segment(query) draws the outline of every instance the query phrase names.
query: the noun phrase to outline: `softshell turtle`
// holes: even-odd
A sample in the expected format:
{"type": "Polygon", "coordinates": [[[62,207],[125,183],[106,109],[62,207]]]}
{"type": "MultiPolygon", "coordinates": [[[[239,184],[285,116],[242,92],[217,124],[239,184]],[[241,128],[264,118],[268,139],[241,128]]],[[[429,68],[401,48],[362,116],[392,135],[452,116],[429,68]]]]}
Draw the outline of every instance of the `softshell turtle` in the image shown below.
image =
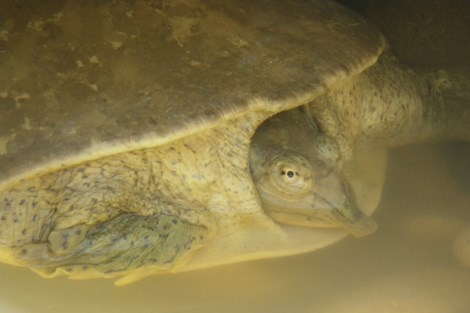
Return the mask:
{"type": "Polygon", "coordinates": [[[310,251],[337,241],[348,232],[336,229],[322,229],[315,226],[339,227],[358,236],[373,232],[375,225],[358,207],[370,214],[380,197],[381,174],[363,178],[353,165],[359,162],[363,138],[390,138],[399,143],[450,131],[457,136],[466,136],[464,108],[453,87],[464,85],[444,79],[434,86],[434,74],[421,76],[401,67],[386,51],[386,41],[376,29],[348,10],[330,1],[163,1],[80,2],[60,1],[47,3],[2,1],[2,9],[0,95],[0,261],[28,267],[46,277],[66,274],[73,278],[112,277],[127,275],[119,281],[125,283],[153,273],[189,270],[231,262],[310,251]],[[291,188],[270,194],[272,179],[277,173],[301,182],[309,181],[308,188],[291,188]],[[284,195],[299,191],[318,190],[305,207],[290,206],[284,195]],[[426,107],[424,103],[430,93],[441,100],[448,90],[454,96],[451,107],[433,101],[426,107]],[[297,133],[279,134],[279,126],[288,125],[297,120],[297,133]],[[301,134],[302,145],[293,147],[286,138],[301,134]],[[295,177],[307,168],[309,179],[295,177]],[[403,91],[405,102],[397,102],[396,96],[403,91]],[[436,111],[449,107],[452,116],[436,111]],[[276,165],[279,150],[283,166],[276,165]],[[322,214],[304,213],[319,208],[322,214]],[[319,199],[329,207],[316,207],[319,199]],[[252,142],[250,138],[265,120],[252,142]],[[388,80],[394,83],[381,90],[388,80]],[[276,132],[280,140],[271,140],[276,132]]]}

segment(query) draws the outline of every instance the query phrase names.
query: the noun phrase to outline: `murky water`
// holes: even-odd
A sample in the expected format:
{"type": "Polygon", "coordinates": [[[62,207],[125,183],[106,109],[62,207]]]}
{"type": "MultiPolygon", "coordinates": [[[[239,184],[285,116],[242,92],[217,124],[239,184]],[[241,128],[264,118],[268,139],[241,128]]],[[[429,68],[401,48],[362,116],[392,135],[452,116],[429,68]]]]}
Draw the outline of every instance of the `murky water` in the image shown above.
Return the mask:
{"type": "MultiPolygon", "coordinates": [[[[303,255],[250,262],[167,276],[155,276],[126,287],[115,287],[111,280],[72,281],[65,278],[45,280],[28,270],[0,264],[0,312],[10,313],[25,312],[45,313],[66,312],[74,313],[167,312],[303,312],[330,313],[470,313],[470,145],[459,146],[451,145],[415,146],[392,150],[383,197],[374,217],[381,226],[374,235],[360,239],[349,238],[322,250],[303,255]],[[456,258],[456,250],[461,259],[456,258]]],[[[381,25],[397,54],[407,63],[456,64],[468,62],[468,39],[468,32],[452,31],[461,28],[459,16],[466,13],[462,10],[441,10],[449,1],[432,1],[443,4],[434,11],[440,26],[417,6],[413,11],[395,4],[398,13],[386,7],[390,15],[385,17],[373,6],[367,17],[381,25]],[[429,36],[419,41],[420,37],[410,31],[424,30],[429,36]],[[419,27],[412,23],[419,17],[428,24],[419,27]],[[459,25],[447,29],[443,26],[454,22],[459,25]],[[402,12],[409,16],[400,18],[402,12]]]]}
{"type": "MultiPolygon", "coordinates": [[[[49,313],[60,312],[101,312],[274,312],[365,313],[369,312],[432,313],[465,313],[470,311],[470,268],[463,265],[453,256],[452,247],[456,236],[470,226],[470,146],[440,145],[436,146],[419,146],[396,149],[391,152],[384,194],[375,216],[381,227],[374,235],[361,239],[348,238],[337,244],[312,253],[290,257],[250,262],[167,276],[155,276],[129,286],[116,287],[109,280],[72,281],[64,278],[45,280],[28,270],[4,265],[0,265],[0,311],[12,313],[21,312],[49,313]]],[[[467,244],[467,257],[470,252],[470,236],[459,243],[467,244]]]]}

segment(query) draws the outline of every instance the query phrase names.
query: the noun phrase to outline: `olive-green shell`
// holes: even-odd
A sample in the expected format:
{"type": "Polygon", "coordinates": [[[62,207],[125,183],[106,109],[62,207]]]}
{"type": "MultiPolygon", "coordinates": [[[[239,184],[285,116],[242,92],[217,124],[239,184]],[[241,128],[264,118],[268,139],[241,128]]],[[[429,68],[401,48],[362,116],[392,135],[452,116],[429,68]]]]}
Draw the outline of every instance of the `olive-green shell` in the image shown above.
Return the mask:
{"type": "Polygon", "coordinates": [[[373,64],[385,46],[385,41],[378,31],[355,14],[332,2],[320,0],[302,1],[209,0],[65,1],[22,1],[0,0],[0,186],[36,172],[42,172],[110,154],[161,144],[212,126],[234,116],[239,116],[256,109],[277,112],[313,99],[341,78],[358,73],[373,64]],[[265,105],[259,105],[254,99],[262,99],[265,105]]]}

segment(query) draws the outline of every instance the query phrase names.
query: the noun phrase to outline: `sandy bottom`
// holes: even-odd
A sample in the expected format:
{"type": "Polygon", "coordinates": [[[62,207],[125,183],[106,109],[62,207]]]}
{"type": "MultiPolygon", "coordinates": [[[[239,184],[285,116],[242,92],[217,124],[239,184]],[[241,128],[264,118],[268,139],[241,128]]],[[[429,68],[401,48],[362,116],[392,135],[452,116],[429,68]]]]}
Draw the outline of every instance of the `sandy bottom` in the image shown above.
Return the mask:
{"type": "Polygon", "coordinates": [[[0,312],[71,313],[114,312],[247,312],[386,313],[470,313],[470,267],[463,265],[468,259],[470,248],[470,146],[445,145],[405,148],[392,151],[383,198],[375,217],[381,226],[376,234],[362,239],[348,238],[333,246],[305,255],[251,262],[168,276],[155,276],[130,286],[116,287],[108,280],[71,281],[64,278],[49,280],[42,279],[28,270],[4,265],[0,266],[0,312]],[[459,251],[460,261],[453,251],[459,251]]]}

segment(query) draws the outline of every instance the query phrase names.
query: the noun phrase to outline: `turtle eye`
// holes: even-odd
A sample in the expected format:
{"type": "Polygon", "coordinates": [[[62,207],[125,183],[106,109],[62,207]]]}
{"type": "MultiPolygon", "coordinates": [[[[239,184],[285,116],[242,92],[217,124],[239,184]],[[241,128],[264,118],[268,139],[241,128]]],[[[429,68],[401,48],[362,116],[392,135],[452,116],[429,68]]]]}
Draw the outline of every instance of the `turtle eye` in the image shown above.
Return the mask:
{"type": "Polygon", "coordinates": [[[280,170],[279,174],[281,179],[287,184],[294,184],[301,178],[297,168],[296,168],[292,166],[284,166],[280,168],[280,170]]]}
{"type": "Polygon", "coordinates": [[[289,153],[291,154],[284,154],[275,159],[270,176],[275,188],[279,191],[298,195],[310,190],[312,182],[311,177],[311,168],[307,160],[303,157],[297,154],[289,153]]]}

